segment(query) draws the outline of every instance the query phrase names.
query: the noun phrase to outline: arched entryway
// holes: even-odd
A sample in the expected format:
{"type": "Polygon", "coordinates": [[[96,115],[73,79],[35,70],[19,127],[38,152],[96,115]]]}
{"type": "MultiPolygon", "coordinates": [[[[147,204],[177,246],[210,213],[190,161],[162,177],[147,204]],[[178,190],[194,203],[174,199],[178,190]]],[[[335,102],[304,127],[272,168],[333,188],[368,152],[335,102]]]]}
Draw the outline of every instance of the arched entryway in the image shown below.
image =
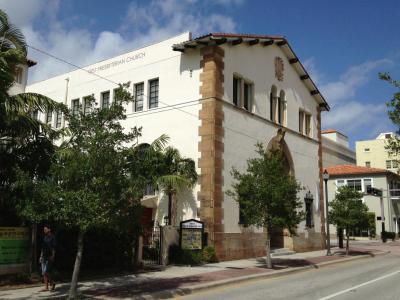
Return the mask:
{"type": "MultiPolygon", "coordinates": [[[[285,129],[279,128],[277,132],[277,135],[270,140],[267,145],[267,151],[272,152],[280,152],[283,154],[284,162],[284,169],[286,173],[295,176],[294,164],[288,145],[284,139],[285,133],[285,129]]],[[[286,233],[286,230],[282,228],[273,228],[271,232],[271,248],[284,248],[284,237],[286,233]]]]}

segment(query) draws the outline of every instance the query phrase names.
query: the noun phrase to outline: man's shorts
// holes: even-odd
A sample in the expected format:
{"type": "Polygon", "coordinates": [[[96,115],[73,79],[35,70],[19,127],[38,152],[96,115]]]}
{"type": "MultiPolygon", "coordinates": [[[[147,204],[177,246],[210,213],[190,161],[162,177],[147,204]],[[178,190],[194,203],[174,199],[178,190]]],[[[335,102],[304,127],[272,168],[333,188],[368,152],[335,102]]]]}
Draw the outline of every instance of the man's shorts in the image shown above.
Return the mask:
{"type": "Polygon", "coordinates": [[[41,263],[42,275],[44,275],[50,273],[51,266],[51,262],[48,260],[43,260],[41,263]]]}

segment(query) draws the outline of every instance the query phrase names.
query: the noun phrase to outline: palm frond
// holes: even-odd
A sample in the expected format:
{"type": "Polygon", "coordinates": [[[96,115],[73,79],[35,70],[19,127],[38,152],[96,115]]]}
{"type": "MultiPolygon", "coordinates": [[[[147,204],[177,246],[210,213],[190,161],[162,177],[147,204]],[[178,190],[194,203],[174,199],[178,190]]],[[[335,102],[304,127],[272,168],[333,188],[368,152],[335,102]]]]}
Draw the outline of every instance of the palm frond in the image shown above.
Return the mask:
{"type": "Polygon", "coordinates": [[[163,134],[162,135],[155,139],[150,145],[150,149],[153,151],[163,151],[168,143],[170,139],[169,135],[163,134]]]}
{"type": "Polygon", "coordinates": [[[185,188],[190,188],[192,185],[190,181],[185,177],[180,175],[175,175],[169,174],[171,175],[165,175],[158,178],[157,182],[164,190],[171,191],[178,191],[185,188]]]}

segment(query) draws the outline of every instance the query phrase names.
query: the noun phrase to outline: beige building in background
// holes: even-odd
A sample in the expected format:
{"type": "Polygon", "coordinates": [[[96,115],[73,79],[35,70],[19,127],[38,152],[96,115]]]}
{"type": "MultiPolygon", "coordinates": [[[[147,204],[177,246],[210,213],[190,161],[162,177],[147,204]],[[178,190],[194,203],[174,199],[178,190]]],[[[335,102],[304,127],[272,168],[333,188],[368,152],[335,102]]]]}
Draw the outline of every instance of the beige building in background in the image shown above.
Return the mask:
{"type": "Polygon", "coordinates": [[[356,147],[357,165],[375,168],[380,168],[389,170],[393,172],[398,173],[398,157],[394,157],[390,155],[388,150],[384,149],[388,142],[388,139],[395,135],[392,131],[387,133],[380,133],[375,140],[356,141],[356,147]]]}
{"type": "Polygon", "coordinates": [[[347,164],[356,165],[356,153],[350,148],[349,143],[348,137],[342,133],[334,129],[321,130],[322,138],[322,155],[323,167],[326,168],[331,166],[347,164]]]}
{"type": "MultiPolygon", "coordinates": [[[[378,238],[381,234],[382,219],[385,223],[385,230],[398,233],[400,232],[400,176],[394,173],[384,169],[350,165],[340,165],[326,168],[330,176],[328,183],[328,200],[332,201],[335,197],[337,189],[342,186],[347,185],[364,194],[363,201],[368,207],[369,211],[375,214],[375,219],[376,235],[378,238]],[[382,190],[383,194],[381,202],[379,197],[366,194],[368,186],[382,190]]],[[[358,236],[367,236],[366,228],[363,232],[360,231],[352,233],[358,236]]],[[[332,235],[336,235],[336,227],[330,224],[330,231],[332,235]]]]}

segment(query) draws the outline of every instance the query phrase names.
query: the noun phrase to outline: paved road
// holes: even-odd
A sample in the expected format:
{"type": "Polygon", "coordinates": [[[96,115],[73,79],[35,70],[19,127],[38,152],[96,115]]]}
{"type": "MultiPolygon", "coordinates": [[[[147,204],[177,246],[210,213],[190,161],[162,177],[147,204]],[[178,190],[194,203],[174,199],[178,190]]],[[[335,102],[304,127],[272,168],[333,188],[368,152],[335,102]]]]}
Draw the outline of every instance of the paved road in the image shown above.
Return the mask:
{"type": "Polygon", "coordinates": [[[400,299],[400,257],[397,253],[359,260],[336,265],[328,266],[318,269],[305,271],[300,273],[282,277],[253,281],[244,283],[226,286],[177,298],[182,300],[219,299],[227,299],[231,300],[238,299],[264,299],[273,300],[282,299],[311,300],[315,299],[326,300],[330,299],[351,300],[357,299],[368,300],[377,300],[400,299]]]}

